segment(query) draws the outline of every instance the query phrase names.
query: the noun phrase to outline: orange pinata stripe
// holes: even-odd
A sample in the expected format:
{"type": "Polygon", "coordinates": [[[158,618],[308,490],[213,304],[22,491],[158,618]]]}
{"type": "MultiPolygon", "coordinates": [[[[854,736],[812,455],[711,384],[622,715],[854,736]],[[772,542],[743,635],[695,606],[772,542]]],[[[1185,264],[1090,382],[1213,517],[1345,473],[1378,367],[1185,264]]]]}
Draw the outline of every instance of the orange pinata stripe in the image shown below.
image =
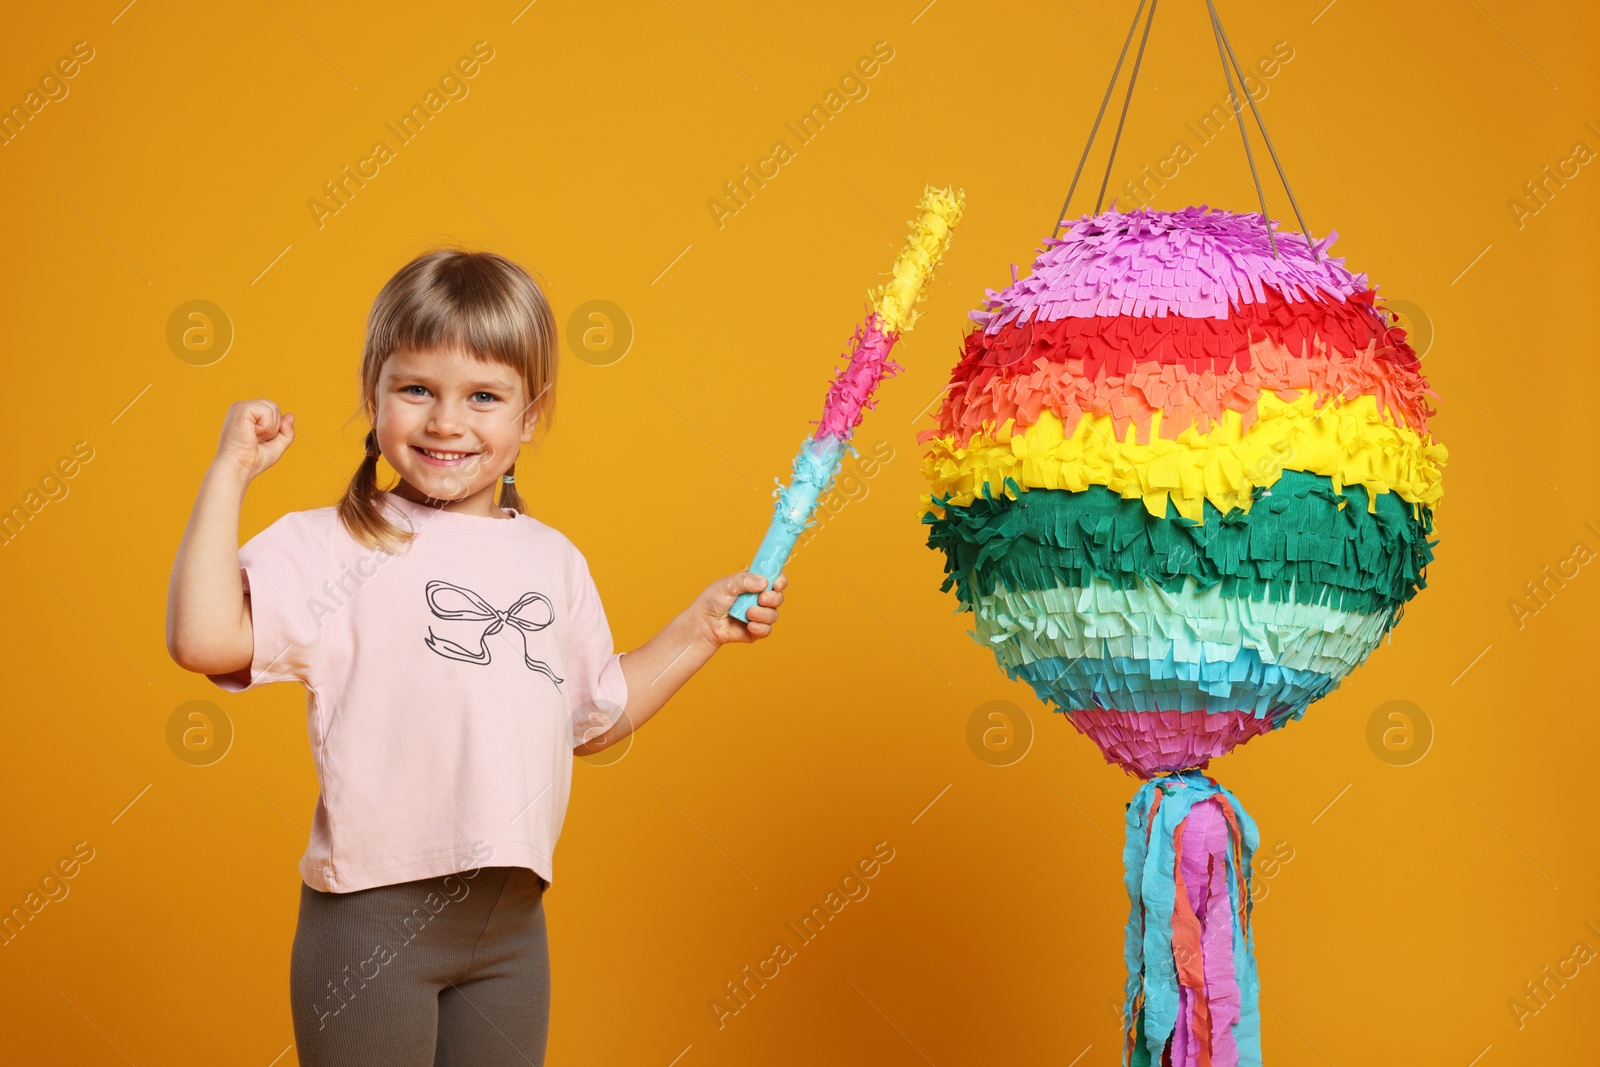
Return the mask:
{"type": "Polygon", "coordinates": [[[1169,440],[1192,426],[1206,434],[1227,410],[1242,415],[1242,430],[1248,430],[1257,418],[1260,394],[1269,390],[1285,401],[1297,400],[1304,391],[1314,394],[1318,408],[1330,398],[1373,397],[1385,421],[1425,434],[1431,413],[1426,396],[1436,396],[1420,375],[1378,354],[1376,342],[1349,356],[1334,353],[1318,339],[1305,355],[1295,355],[1277,339],[1265,336],[1249,343],[1250,359],[1221,372],[1154,360],[1139,361],[1129,373],[1086,377],[1083,356],[1065,354],[1065,349],[1045,349],[1035,358],[1000,367],[982,367],[967,380],[955,382],[938,413],[939,428],[922,430],[918,439],[924,443],[936,434],[965,445],[975,433],[991,432],[1012,418],[1017,432],[1037,422],[1041,411],[1049,410],[1062,420],[1069,436],[1083,415],[1110,417],[1117,440],[1125,440],[1129,425],[1136,427],[1136,442],[1149,443],[1152,415],[1160,411],[1159,432],[1169,440]]]}

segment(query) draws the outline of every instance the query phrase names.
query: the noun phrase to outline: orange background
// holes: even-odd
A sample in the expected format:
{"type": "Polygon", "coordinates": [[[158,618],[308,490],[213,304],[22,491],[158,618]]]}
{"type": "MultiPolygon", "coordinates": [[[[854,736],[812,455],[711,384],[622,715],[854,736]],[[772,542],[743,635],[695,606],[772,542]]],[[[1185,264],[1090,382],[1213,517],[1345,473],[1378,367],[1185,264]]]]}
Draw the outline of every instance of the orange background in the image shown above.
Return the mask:
{"type": "MultiPolygon", "coordinates": [[[[453,240],[512,254],[544,278],[561,323],[585,300],[612,300],[633,322],[633,347],[608,367],[564,354],[553,433],[517,465],[531,512],[570,535],[588,556],[622,650],[644,641],[714,578],[745,566],[871,286],[887,271],[924,181],[964,187],[969,208],[921,319],[857,440],[893,453],[792,561],[790,597],[772,640],[722,651],[616,763],[579,767],[549,903],[554,982],[552,1064],[1116,1064],[1122,973],[1121,811],[1136,787],[970,641],[913,511],[922,486],[915,435],[956,358],[968,311],[1027,264],[1059,208],[1133,4],[821,3],[791,10],[707,1],[370,5],[364,13],[296,0],[225,6],[108,3],[20,7],[0,40],[0,104],[17,103],[79,40],[95,54],[0,154],[7,219],[8,461],[0,502],[18,505],[81,440],[94,454],[0,554],[10,605],[3,648],[10,681],[0,905],[9,910],[80,840],[94,856],[0,953],[0,1059],[98,1064],[293,1063],[287,980],[302,851],[316,794],[298,686],[228,696],[169,662],[162,633],[170,565],[229,402],[264,394],[297,414],[301,441],[249,491],[241,532],[331,501],[360,461],[355,374],[367,308],[384,279],[418,251],[453,240]],[[880,39],[895,49],[868,87],[719,230],[705,203],[776,140],[880,39]],[[707,1005],[882,840],[896,853],[855,901],[720,1030],[707,1005]],[[495,57],[320,230],[306,205],[481,39],[495,57]],[[175,707],[198,698],[222,707],[235,732],[227,756],[206,767],[177,759],[165,733],[175,707]],[[168,348],[168,316],[194,298],[218,304],[236,332],[225,358],[195,367],[168,348]],[[1022,759],[994,767],[967,745],[974,710],[1009,700],[1036,735],[1022,759]]],[[[1260,878],[1255,921],[1268,1063],[1542,1064],[1592,1055],[1600,963],[1590,962],[1518,1022],[1508,1002],[1584,944],[1600,952],[1600,872],[1588,762],[1600,738],[1577,666],[1591,664],[1599,582],[1591,550],[1521,623],[1508,603],[1597,534],[1594,305],[1600,176],[1591,162],[1520,222],[1507,202],[1582,141],[1599,150],[1595,10],[1583,4],[1296,2],[1222,5],[1241,63],[1291,45],[1261,105],[1310,226],[1435,331],[1424,365],[1439,398],[1434,433],[1451,448],[1436,564],[1392,640],[1302,720],[1212,765],[1260,823],[1263,854],[1293,855],[1260,878]],[[1435,734],[1425,758],[1399,767],[1368,745],[1368,720],[1396,699],[1418,706],[1435,734]]],[[[1111,185],[1168,156],[1188,121],[1226,99],[1202,5],[1161,7],[1111,185]]],[[[1256,207],[1233,125],[1155,195],[1155,206],[1256,207]]],[[[1089,211],[1111,129],[1106,128],[1072,210],[1089,211]]],[[[1275,184],[1271,213],[1297,228],[1275,184]]]]}

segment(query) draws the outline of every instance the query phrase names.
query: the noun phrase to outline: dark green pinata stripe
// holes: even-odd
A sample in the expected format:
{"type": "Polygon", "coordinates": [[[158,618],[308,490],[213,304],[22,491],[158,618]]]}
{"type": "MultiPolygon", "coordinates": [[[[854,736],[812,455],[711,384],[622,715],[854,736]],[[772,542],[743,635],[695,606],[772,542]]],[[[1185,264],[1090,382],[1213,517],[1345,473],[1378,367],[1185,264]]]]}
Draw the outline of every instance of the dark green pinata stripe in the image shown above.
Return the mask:
{"type": "Polygon", "coordinates": [[[1391,492],[1378,494],[1376,514],[1368,514],[1366,488],[1353,484],[1343,488],[1344,508],[1326,476],[1287,470],[1269,488],[1257,487],[1250,511],[1234,507],[1224,516],[1207,501],[1204,525],[1180,517],[1169,501],[1167,519],[1151,517],[1140,498],[1124,499],[1102,485],[1091,485],[1086,492],[1021,488],[1007,479],[1018,499],[993,498],[988,489],[968,506],[945,505],[945,519],[926,512],[922,521],[931,526],[926,545],[945,552],[947,576],[940,591],[956,588],[963,610],[969,610],[977,595],[993,593],[998,581],[1015,590],[1089,585],[1095,576],[1127,589],[1140,578],[1176,592],[1192,576],[1203,590],[1220,583],[1225,597],[1321,604],[1357,612],[1397,611],[1426,584],[1424,572],[1432,557],[1432,511],[1424,506],[1413,519],[1412,505],[1391,492]]]}

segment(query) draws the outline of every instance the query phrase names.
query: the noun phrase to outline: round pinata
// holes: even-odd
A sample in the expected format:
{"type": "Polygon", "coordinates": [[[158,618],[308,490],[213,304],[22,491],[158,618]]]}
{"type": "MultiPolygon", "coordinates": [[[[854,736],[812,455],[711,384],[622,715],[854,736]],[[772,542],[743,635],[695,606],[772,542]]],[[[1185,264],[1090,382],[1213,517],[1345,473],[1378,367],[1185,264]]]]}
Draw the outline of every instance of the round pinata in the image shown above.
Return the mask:
{"type": "Polygon", "coordinates": [[[1027,277],[1016,278],[976,312],[935,427],[918,434],[932,491],[919,510],[963,611],[973,612],[972,636],[1099,746],[1108,760],[1141,777],[1193,768],[1303,714],[1374,650],[1424,583],[1446,449],[1427,432],[1429,391],[1419,361],[1365,277],[1325,254],[1337,233],[1311,244],[1300,234],[1278,233],[1275,257],[1262,215],[1192,208],[1087,214],[1044,245],[1027,277]]]}

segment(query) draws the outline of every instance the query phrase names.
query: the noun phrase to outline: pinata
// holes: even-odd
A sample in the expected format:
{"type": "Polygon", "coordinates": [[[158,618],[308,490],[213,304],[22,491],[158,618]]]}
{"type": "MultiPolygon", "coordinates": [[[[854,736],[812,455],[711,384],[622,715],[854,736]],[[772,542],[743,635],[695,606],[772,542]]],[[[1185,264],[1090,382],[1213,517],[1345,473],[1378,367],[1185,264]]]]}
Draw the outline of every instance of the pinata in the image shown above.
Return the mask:
{"type": "MultiPolygon", "coordinates": [[[[1418,360],[1361,275],[1299,241],[1280,239],[1275,259],[1262,216],[1199,208],[1087,215],[1046,244],[1029,274],[990,296],[965,344],[935,427],[923,431],[927,544],[945,554],[946,582],[1007,675],[1026,682],[1124,770],[1151,781],[1129,807],[1129,884],[1136,911],[1152,877],[1183,878],[1179,853],[1216,855],[1248,935],[1248,868],[1255,828],[1229,793],[1200,772],[1210,759],[1303,715],[1373,651],[1424,584],[1446,450],[1427,433],[1428,389],[1418,360]],[[1189,803],[1207,819],[1175,832],[1189,803]]],[[[1130,969],[1195,945],[1202,928],[1167,888],[1151,900],[1162,912],[1130,920],[1130,969]]],[[[1216,973],[1227,1007],[1212,1016],[1212,1063],[1249,1062],[1215,1057],[1238,1013],[1243,973],[1216,973]]],[[[1166,1000],[1156,1004],[1142,984],[1145,1029],[1166,1034],[1186,983],[1169,982],[1166,1000]]],[[[1248,937],[1218,955],[1250,956],[1248,937]]]]}
{"type": "MultiPolygon", "coordinates": [[[[1374,651],[1425,584],[1447,450],[1428,433],[1431,395],[1418,358],[1366,277],[1326,254],[1337,234],[1278,233],[1256,176],[1260,213],[1192,208],[1093,211],[1045,238],[1028,274],[986,294],[933,426],[920,432],[930,487],[917,508],[962,613],[972,612],[971,636],[1095,744],[1109,762],[1144,780],[1126,810],[1124,864],[1130,907],[1125,942],[1125,1066],[1258,1067],[1261,1061],[1259,997],[1250,911],[1250,865],[1259,832],[1236,798],[1206,773],[1210,760],[1300,717],[1374,651]]],[[[1207,0],[1237,120],[1239,65],[1207,0]]]]}

